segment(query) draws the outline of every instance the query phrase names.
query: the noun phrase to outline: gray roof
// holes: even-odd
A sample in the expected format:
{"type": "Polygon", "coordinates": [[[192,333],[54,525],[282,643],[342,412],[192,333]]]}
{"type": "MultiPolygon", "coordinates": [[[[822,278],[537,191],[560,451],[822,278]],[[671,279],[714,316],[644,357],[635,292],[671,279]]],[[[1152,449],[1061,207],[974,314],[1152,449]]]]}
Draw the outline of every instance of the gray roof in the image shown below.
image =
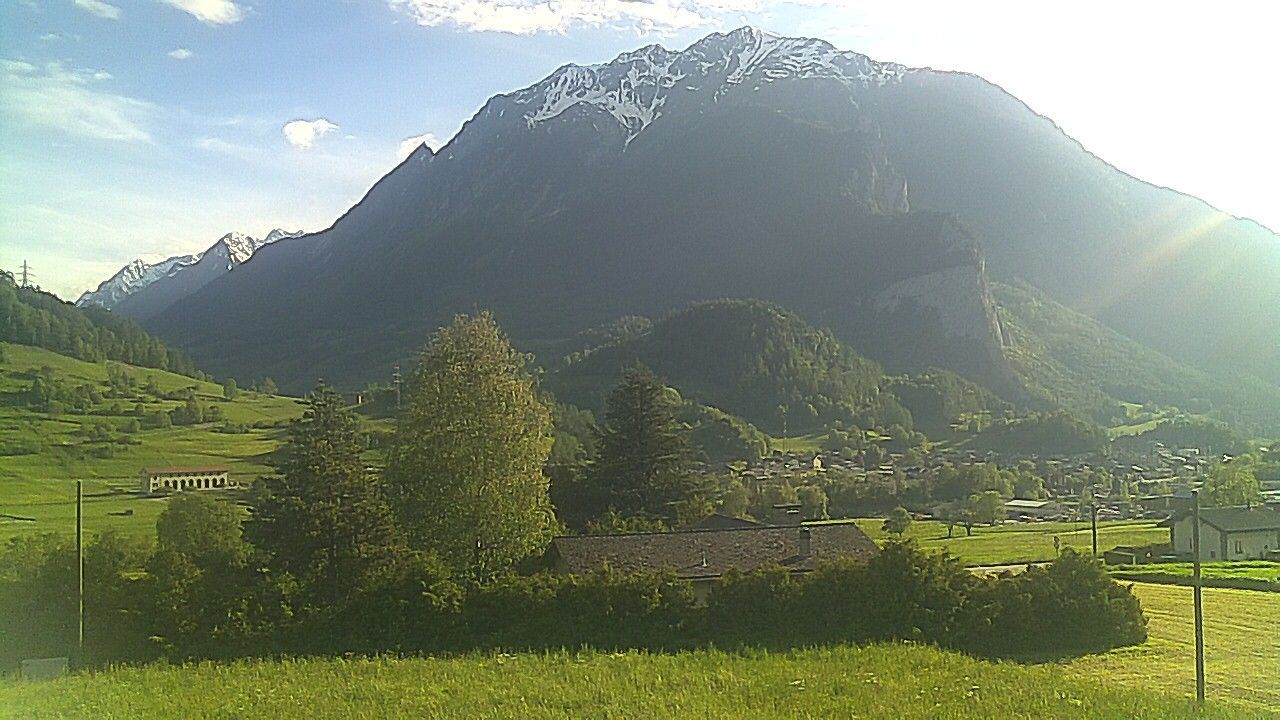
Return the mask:
{"type": "Polygon", "coordinates": [[[586,574],[606,566],[625,573],[671,571],[686,579],[717,577],[732,569],[747,572],[769,565],[780,565],[794,571],[811,570],[819,561],[845,557],[868,558],[880,551],[874,542],[853,523],[799,526],[766,526],[673,532],[564,537],[554,538],[552,546],[559,570],[567,574],[586,574]],[[801,529],[809,530],[811,551],[807,557],[800,554],[801,529]]]}
{"type": "MultiPolygon", "coordinates": [[[[1251,508],[1240,506],[1238,507],[1202,508],[1200,514],[1203,523],[1223,532],[1238,532],[1280,530],[1280,511],[1268,508],[1257,506],[1251,508]]],[[[1191,511],[1184,511],[1166,521],[1170,524],[1191,516],[1191,511]]]]}

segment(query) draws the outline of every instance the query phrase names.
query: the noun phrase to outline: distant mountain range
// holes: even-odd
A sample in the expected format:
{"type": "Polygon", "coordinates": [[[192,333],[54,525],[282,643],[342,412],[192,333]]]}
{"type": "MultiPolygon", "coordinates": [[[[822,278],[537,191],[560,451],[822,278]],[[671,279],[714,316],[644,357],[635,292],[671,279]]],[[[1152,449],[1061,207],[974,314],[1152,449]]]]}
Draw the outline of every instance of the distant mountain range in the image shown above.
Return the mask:
{"type": "Polygon", "coordinates": [[[519,346],[547,360],[582,347],[579,333],[625,316],[662,317],[691,303],[722,298],[754,298],[780,305],[896,374],[944,367],[1019,403],[1051,402],[1054,388],[1076,388],[1076,404],[1099,417],[1115,402],[1161,402],[1142,393],[1174,397],[1166,378],[1104,387],[1081,344],[1034,326],[1041,302],[1093,321],[1144,352],[1117,350],[1109,358],[1160,358],[1160,367],[1191,371],[1197,382],[1256,383],[1266,397],[1280,385],[1280,238],[1257,224],[1228,216],[1191,197],[1143,183],[1106,164],[1002,89],[972,75],[909,68],[837,50],[822,40],[782,38],[747,28],[709,36],[678,52],[653,45],[594,66],[566,65],[531,87],[494,97],[438,152],[421,146],[326,231],[262,248],[253,261],[144,316],[144,323],[219,375],[272,376],[296,391],[320,378],[350,386],[385,376],[454,313],[491,308],[519,346]]]}
{"type": "Polygon", "coordinates": [[[235,231],[223,236],[209,248],[201,253],[171,257],[154,264],[148,264],[140,259],[134,260],[92,291],[84,293],[75,303],[81,307],[94,306],[105,308],[137,320],[143,320],[160,313],[174,303],[199,289],[216,278],[249,260],[259,248],[282,239],[296,237],[303,233],[273,229],[261,240],[235,231]]]}

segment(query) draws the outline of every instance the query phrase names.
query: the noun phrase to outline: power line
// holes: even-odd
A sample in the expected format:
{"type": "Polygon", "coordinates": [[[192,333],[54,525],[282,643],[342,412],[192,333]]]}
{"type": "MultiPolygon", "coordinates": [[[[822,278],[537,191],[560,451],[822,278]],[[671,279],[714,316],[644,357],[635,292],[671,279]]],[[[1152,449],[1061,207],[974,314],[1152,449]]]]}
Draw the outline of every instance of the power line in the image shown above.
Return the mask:
{"type": "Polygon", "coordinates": [[[34,276],[34,274],[30,273],[30,267],[27,261],[24,258],[21,268],[22,273],[20,287],[30,287],[30,281],[34,276]]]}

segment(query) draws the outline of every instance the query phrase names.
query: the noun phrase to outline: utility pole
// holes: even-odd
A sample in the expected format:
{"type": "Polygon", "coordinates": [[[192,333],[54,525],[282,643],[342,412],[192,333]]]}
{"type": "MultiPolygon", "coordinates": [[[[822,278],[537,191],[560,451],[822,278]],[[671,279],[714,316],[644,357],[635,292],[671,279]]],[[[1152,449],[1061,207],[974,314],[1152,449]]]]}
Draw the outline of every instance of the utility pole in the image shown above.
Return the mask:
{"type": "Polygon", "coordinates": [[[1098,556],[1098,539],[1097,520],[1099,508],[1095,501],[1091,508],[1092,550],[1095,560],[1098,556]]]}
{"type": "Polygon", "coordinates": [[[1198,703],[1203,704],[1205,700],[1205,680],[1202,595],[1200,529],[1200,512],[1199,489],[1192,489],[1193,510],[1192,550],[1193,556],[1193,592],[1196,662],[1196,695],[1198,703]]]}
{"type": "Polygon", "coordinates": [[[398,411],[401,407],[401,394],[402,378],[400,364],[395,364],[393,372],[393,383],[395,394],[395,404],[398,411]]]}
{"type": "Polygon", "coordinates": [[[83,480],[76,479],[76,542],[77,564],[77,617],[78,624],[76,665],[80,666],[83,662],[84,638],[84,564],[83,541],[83,480]]]}
{"type": "Polygon", "coordinates": [[[28,261],[24,260],[22,266],[22,277],[20,285],[22,287],[29,287],[29,276],[30,278],[28,261]]]}

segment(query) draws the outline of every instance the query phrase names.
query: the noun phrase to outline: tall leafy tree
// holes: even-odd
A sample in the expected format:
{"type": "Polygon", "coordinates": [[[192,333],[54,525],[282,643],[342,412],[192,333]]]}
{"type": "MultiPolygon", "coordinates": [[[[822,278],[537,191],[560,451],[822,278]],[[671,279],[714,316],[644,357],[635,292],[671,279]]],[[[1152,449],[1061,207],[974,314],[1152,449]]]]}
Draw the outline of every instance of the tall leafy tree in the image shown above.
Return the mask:
{"type": "Polygon", "coordinates": [[[1205,479],[1204,494],[1207,505],[1220,507],[1252,504],[1261,501],[1261,485],[1247,457],[1241,457],[1232,462],[1217,464],[1205,479]]]}
{"type": "Polygon", "coordinates": [[[652,372],[644,366],[635,366],[624,371],[622,379],[607,398],[605,419],[597,442],[598,456],[589,473],[592,488],[607,508],[624,516],[647,515],[677,521],[681,512],[681,505],[697,498],[702,487],[693,470],[693,457],[686,427],[677,420],[678,401],[652,372]]]}
{"type": "Polygon", "coordinates": [[[157,521],[156,550],[147,561],[147,581],[151,584],[149,616],[153,632],[171,657],[200,657],[225,651],[249,633],[249,591],[252,575],[247,562],[250,551],[243,538],[240,512],[236,506],[201,493],[183,493],[171,500],[157,521]]]}
{"type": "Polygon", "coordinates": [[[459,576],[486,577],[544,549],[551,536],[554,521],[544,467],[552,447],[552,410],[538,395],[535,381],[526,368],[528,359],[514,349],[489,312],[459,317],[439,331],[424,348],[408,383],[384,478],[385,491],[413,547],[435,552],[459,576]]]}
{"type": "Polygon", "coordinates": [[[327,606],[344,601],[373,572],[393,557],[402,543],[391,512],[375,479],[367,473],[363,462],[359,421],[335,390],[321,384],[309,397],[305,415],[291,425],[289,441],[276,475],[256,483],[253,518],[246,525],[246,536],[255,547],[266,553],[268,567],[297,578],[310,601],[327,606]]]}

